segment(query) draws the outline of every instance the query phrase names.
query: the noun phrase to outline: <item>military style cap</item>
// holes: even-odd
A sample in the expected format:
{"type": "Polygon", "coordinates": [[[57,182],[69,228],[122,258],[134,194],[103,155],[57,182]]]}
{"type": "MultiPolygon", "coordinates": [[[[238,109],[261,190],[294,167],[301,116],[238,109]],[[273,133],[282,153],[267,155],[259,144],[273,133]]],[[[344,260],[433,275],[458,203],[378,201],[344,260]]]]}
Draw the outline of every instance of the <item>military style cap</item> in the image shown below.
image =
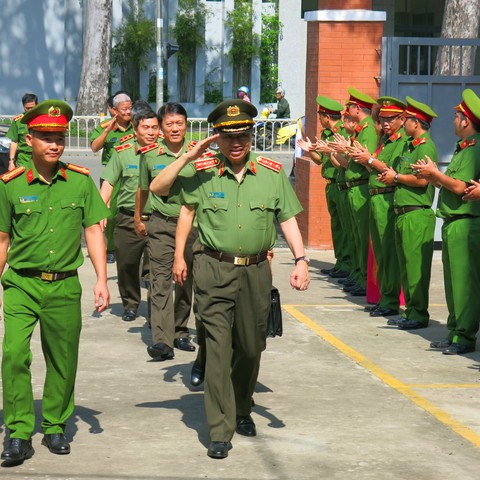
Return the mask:
{"type": "Polygon", "coordinates": [[[73,115],[73,111],[69,105],[65,102],[57,99],[52,99],[41,102],[25,114],[20,122],[27,124],[28,129],[44,131],[63,131],[67,130],[69,122],[73,115]]]}
{"type": "Polygon", "coordinates": [[[316,96],[316,102],[319,106],[318,111],[319,113],[332,114],[337,115],[341,113],[344,108],[340,103],[328,97],[324,96],[316,96]]]}
{"type": "Polygon", "coordinates": [[[404,113],[404,117],[414,117],[427,122],[431,123],[433,119],[438,116],[429,106],[414,99],[412,97],[406,96],[407,107],[404,113]]]}
{"type": "Polygon", "coordinates": [[[345,104],[348,106],[351,104],[356,104],[361,107],[371,109],[376,102],[373,98],[368,95],[363,93],[352,87],[349,87],[348,90],[350,97],[345,104]]]}
{"type": "Polygon", "coordinates": [[[394,117],[399,115],[403,113],[407,105],[400,100],[393,97],[387,96],[382,96],[377,99],[377,102],[380,106],[379,112],[379,116],[386,117],[394,117]]]}
{"type": "Polygon", "coordinates": [[[213,129],[221,133],[235,134],[244,132],[250,130],[255,123],[253,119],[258,113],[256,107],[250,103],[240,99],[234,99],[230,100],[227,100],[219,104],[209,115],[207,119],[208,122],[213,124],[213,129]]]}
{"type": "Polygon", "coordinates": [[[477,125],[480,125],[480,100],[478,96],[470,89],[465,89],[462,93],[462,97],[463,101],[457,106],[453,108],[456,110],[461,112],[474,123],[477,125]]]}

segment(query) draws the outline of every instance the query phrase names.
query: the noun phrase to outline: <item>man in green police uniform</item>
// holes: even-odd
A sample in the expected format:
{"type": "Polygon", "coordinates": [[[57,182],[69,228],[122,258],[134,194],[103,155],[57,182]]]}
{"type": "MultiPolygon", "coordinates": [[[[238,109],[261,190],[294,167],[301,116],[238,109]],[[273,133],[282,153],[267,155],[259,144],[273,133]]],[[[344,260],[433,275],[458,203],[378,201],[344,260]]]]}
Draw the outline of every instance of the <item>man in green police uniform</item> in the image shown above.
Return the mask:
{"type": "Polygon", "coordinates": [[[218,105],[207,117],[217,134],[197,144],[196,148],[180,157],[160,174],[151,186],[151,190],[159,194],[165,194],[175,178],[184,168],[194,174],[182,175],[182,207],[177,228],[174,273],[175,282],[182,284],[189,273],[184,258],[184,251],[189,232],[196,216],[202,250],[195,254],[193,271],[194,285],[198,306],[198,312],[206,331],[205,406],[211,441],[207,454],[213,458],[227,458],[234,432],[247,436],[256,436],[256,428],[251,416],[252,398],[259,370],[261,353],[265,348],[267,320],[270,307],[272,279],[266,253],[273,248],[276,239],[275,216],[278,220],[295,259],[295,266],[290,278],[291,287],[305,291],[309,286],[308,263],[299,229],[295,217],[302,209],[280,163],[251,153],[252,129],[257,111],[253,105],[241,100],[228,100],[218,105]],[[191,161],[199,157],[214,139],[222,152],[215,158],[201,158],[189,165],[191,161]]]}
{"type": "Polygon", "coordinates": [[[396,215],[395,232],[395,240],[405,300],[405,311],[400,319],[392,318],[387,321],[389,325],[397,324],[400,329],[408,330],[426,327],[429,321],[429,291],[434,243],[435,216],[431,207],[434,199],[434,186],[414,175],[411,166],[427,156],[437,164],[437,150],[429,134],[430,125],[433,119],[437,116],[430,107],[408,96],[406,96],[407,106],[404,113],[404,129],[408,138],[401,156],[397,157],[394,164],[379,176],[379,181],[388,186],[396,186],[394,197],[394,211],[396,215]]]}
{"type": "MultiPolygon", "coordinates": [[[[113,108],[112,110],[115,114],[111,119],[99,124],[95,130],[90,134],[90,142],[92,151],[97,152],[103,149],[102,154],[102,166],[107,165],[115,150],[115,147],[133,138],[134,134],[131,118],[132,103],[130,97],[125,93],[118,93],[113,99],[113,108]]],[[[106,229],[107,245],[107,263],[113,263],[115,260],[115,244],[114,237],[115,221],[111,220],[108,224],[106,229]]],[[[115,218],[117,211],[117,206],[118,186],[112,192],[110,202],[110,208],[111,214],[115,218]]]]}
{"type": "Polygon", "coordinates": [[[377,179],[378,175],[390,167],[403,151],[406,139],[403,129],[404,120],[402,115],[406,106],[405,103],[393,97],[385,96],[377,98],[377,102],[380,106],[379,119],[384,135],[380,145],[373,154],[365,147],[358,144],[349,154],[355,161],[370,170],[368,187],[370,198],[370,236],[375,257],[378,267],[378,279],[381,297],[380,302],[370,312],[370,316],[375,317],[397,315],[399,308],[399,300],[401,288],[399,265],[395,242],[395,222],[396,218],[393,207],[393,202],[396,185],[386,186],[377,179]]]}
{"type": "Polygon", "coordinates": [[[29,162],[31,158],[31,147],[26,143],[25,138],[28,132],[26,125],[21,121],[25,113],[26,113],[38,104],[38,98],[35,94],[27,93],[22,96],[22,104],[24,109],[24,113],[14,117],[11,125],[5,136],[11,140],[8,170],[12,170],[17,166],[26,166],[29,162]]]}
{"type": "Polygon", "coordinates": [[[477,253],[480,249],[480,202],[463,202],[462,197],[471,180],[480,178],[480,98],[470,89],[465,89],[462,93],[462,101],[455,109],[454,127],[455,133],[459,138],[453,157],[445,173],[441,172],[428,156],[411,166],[418,176],[426,179],[434,185],[440,187],[437,209],[437,215],[445,220],[442,229],[442,259],[444,271],[445,294],[449,313],[447,325],[449,331],[447,339],[437,342],[432,342],[431,347],[442,349],[443,353],[449,355],[465,354],[475,350],[476,336],[479,326],[480,296],[480,257],[477,253]]]}
{"type": "Polygon", "coordinates": [[[142,230],[143,236],[138,236],[135,230],[134,218],[135,200],[138,186],[140,154],[139,149],[156,142],[160,132],[158,119],[156,114],[148,104],[136,102],[133,106],[132,113],[132,119],[135,135],[135,140],[119,145],[104,170],[101,177],[103,181],[100,192],[106,204],[110,202],[111,195],[115,185],[119,184],[119,192],[117,202],[118,210],[115,229],[115,249],[117,265],[118,286],[124,310],[122,317],[123,321],[133,321],[137,316],[138,307],[141,299],[140,276],[140,267],[143,258],[143,270],[148,269],[148,257],[147,253],[148,237],[148,223],[151,213],[150,201],[147,201],[142,213],[139,226],[142,230]]]}
{"type": "Polygon", "coordinates": [[[347,236],[350,232],[350,223],[344,224],[345,214],[349,214],[348,206],[341,200],[346,198],[338,189],[336,183],[339,171],[332,161],[332,148],[326,143],[333,140],[335,133],[347,136],[343,126],[341,113],[344,108],[339,102],[324,96],[318,96],[316,100],[319,118],[322,130],[320,143],[314,144],[307,138],[298,140],[298,144],[310,157],[316,163],[322,165],[322,175],[327,184],[325,192],[331,223],[332,239],[336,261],[335,266],[331,269],[322,269],[322,273],[328,274],[334,278],[343,278],[348,276],[351,267],[350,262],[350,252],[348,248],[347,236]]]}
{"type": "Polygon", "coordinates": [[[20,167],[2,176],[0,180],[0,272],[4,270],[7,260],[10,268],[3,274],[2,281],[4,292],[4,327],[2,368],[4,420],[11,438],[1,456],[4,466],[19,464],[34,454],[31,439],[35,425],[35,415],[30,370],[31,357],[30,339],[37,322],[41,324],[43,353],[46,363],[46,374],[42,404],[43,420],[41,424],[44,435],[42,442],[54,454],[69,454],[70,446],[64,435],[65,426],[74,409],[74,390],[81,325],[81,290],[77,270],[83,262],[81,247],[81,231],[83,226],[88,252],[97,275],[97,281],[94,287],[95,305],[99,312],[108,307],[109,301],[103,236],[99,222],[109,214],[87,169],[58,161],[65,147],[65,132],[73,113],[69,105],[59,100],[47,100],[39,104],[21,119],[28,127],[27,142],[32,148],[32,160],[27,167],[20,167]]]}

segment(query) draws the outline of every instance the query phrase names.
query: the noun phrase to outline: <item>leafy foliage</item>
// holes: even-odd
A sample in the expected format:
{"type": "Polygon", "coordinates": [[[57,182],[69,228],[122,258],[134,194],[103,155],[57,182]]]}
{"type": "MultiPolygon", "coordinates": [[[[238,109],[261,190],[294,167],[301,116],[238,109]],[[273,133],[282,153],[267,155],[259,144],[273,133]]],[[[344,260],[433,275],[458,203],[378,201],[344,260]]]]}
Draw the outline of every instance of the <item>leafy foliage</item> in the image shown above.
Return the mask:
{"type": "Polygon", "coordinates": [[[280,21],[277,8],[275,13],[270,15],[262,15],[262,33],[260,47],[261,90],[260,95],[260,103],[269,103],[276,100],[274,92],[278,82],[278,41],[282,25],[280,21]]]}

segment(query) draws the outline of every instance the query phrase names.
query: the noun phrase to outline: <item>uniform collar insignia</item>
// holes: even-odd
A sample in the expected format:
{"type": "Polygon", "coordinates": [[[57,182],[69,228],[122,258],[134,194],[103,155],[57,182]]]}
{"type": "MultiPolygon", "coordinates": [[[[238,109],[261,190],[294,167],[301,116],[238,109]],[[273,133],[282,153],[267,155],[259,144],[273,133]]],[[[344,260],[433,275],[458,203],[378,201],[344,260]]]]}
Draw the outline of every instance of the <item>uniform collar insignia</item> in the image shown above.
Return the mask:
{"type": "Polygon", "coordinates": [[[34,172],[32,168],[30,168],[27,173],[26,175],[27,179],[27,181],[29,184],[34,180],[35,176],[34,172]]]}
{"type": "Polygon", "coordinates": [[[361,126],[363,125],[357,125],[355,128],[355,132],[358,133],[360,133],[363,127],[361,126]]]}
{"type": "Polygon", "coordinates": [[[418,146],[419,145],[426,143],[427,139],[426,137],[418,137],[414,139],[412,143],[414,147],[418,146]]]}

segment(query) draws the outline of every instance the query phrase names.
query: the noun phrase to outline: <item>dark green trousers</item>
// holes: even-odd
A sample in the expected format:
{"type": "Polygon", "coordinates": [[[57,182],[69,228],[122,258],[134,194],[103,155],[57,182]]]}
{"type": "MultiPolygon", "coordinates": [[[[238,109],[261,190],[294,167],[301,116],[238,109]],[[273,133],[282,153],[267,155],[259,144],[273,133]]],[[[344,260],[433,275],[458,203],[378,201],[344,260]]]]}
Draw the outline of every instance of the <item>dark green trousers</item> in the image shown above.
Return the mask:
{"type": "Polygon", "coordinates": [[[447,327],[449,331],[448,340],[467,346],[475,346],[476,336],[479,326],[480,314],[480,254],[480,217],[473,219],[460,219],[450,222],[445,222],[442,228],[442,258],[444,273],[445,292],[449,315],[447,322],[447,327]]]}
{"type": "Polygon", "coordinates": [[[266,325],[270,307],[272,279],[268,260],[256,265],[239,266],[219,261],[201,253],[194,257],[194,285],[198,308],[198,313],[205,329],[206,357],[205,386],[205,406],[211,441],[230,441],[236,429],[236,415],[245,416],[251,413],[251,401],[258,376],[261,354],[266,345],[266,325]]]}
{"type": "Polygon", "coordinates": [[[396,245],[405,300],[405,311],[403,315],[405,318],[415,320],[427,327],[429,320],[429,291],[434,243],[435,217],[433,210],[429,209],[416,210],[397,216],[395,232],[396,245]]]}
{"type": "Polygon", "coordinates": [[[109,218],[105,232],[107,248],[107,252],[113,252],[115,249],[115,228],[116,218],[118,211],[117,204],[117,200],[120,187],[120,183],[116,183],[113,187],[113,189],[111,193],[110,204],[109,208],[111,217],[109,218]]]}
{"type": "Polygon", "coordinates": [[[40,323],[41,345],[46,365],[46,373],[42,403],[43,420],[41,424],[42,430],[47,434],[64,432],[66,423],[74,409],[74,387],[77,367],[79,340],[81,328],[81,287],[77,276],[54,282],[47,282],[40,279],[21,276],[9,268],[2,277],[2,283],[4,290],[4,321],[5,333],[3,341],[2,374],[3,404],[4,422],[10,433],[11,438],[29,439],[33,433],[35,425],[35,416],[30,367],[32,360],[30,340],[37,323],[40,323]]]}
{"type": "Polygon", "coordinates": [[[395,241],[395,227],[396,217],[393,208],[393,200],[394,192],[374,195],[370,197],[370,234],[374,253],[378,268],[378,281],[381,295],[380,304],[381,307],[395,310],[399,310],[399,300],[401,288],[400,270],[397,251],[395,241]]]}
{"type": "Polygon", "coordinates": [[[352,230],[353,226],[352,221],[352,215],[348,199],[348,190],[345,189],[338,192],[338,197],[337,208],[340,219],[340,225],[343,232],[343,237],[344,241],[343,246],[343,251],[341,255],[342,261],[342,269],[350,273],[353,271],[353,262],[352,258],[354,254],[356,247],[353,242],[352,230]]]}
{"type": "Polygon", "coordinates": [[[340,204],[340,193],[335,182],[327,184],[326,189],[326,194],[327,206],[330,216],[331,230],[332,240],[336,262],[335,267],[341,270],[346,270],[347,268],[348,260],[346,250],[346,238],[347,232],[343,229],[341,221],[340,204]]]}

